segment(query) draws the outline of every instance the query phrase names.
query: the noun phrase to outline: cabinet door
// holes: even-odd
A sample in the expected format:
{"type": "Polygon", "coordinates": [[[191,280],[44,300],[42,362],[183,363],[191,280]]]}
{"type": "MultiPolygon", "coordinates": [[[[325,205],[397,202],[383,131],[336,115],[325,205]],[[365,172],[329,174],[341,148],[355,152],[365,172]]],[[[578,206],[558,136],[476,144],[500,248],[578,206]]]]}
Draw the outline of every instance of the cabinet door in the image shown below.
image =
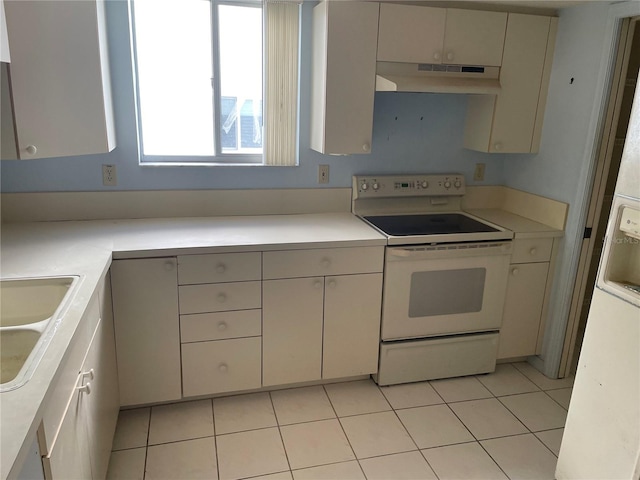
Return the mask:
{"type": "Polygon", "coordinates": [[[155,258],[151,259],[119,260],[114,261],[111,268],[116,346],[121,405],[133,405],[181,399],[181,379],[178,304],[177,267],[175,258],[155,258]]]}
{"type": "Polygon", "coordinates": [[[458,9],[447,9],[443,54],[443,63],[461,65],[500,66],[502,62],[503,50],[505,39],[505,33],[507,21],[507,12],[492,12],[458,9]]]}
{"type": "Polygon", "coordinates": [[[325,281],[324,333],[323,340],[323,378],[327,379],[375,373],[378,366],[378,356],[380,337],[380,327],[382,284],[382,273],[328,277],[325,281]]]}
{"type": "Polygon", "coordinates": [[[535,355],[542,310],[549,266],[548,262],[542,263],[512,264],[510,269],[498,351],[498,359],[535,355]]]}
{"type": "Polygon", "coordinates": [[[91,391],[87,398],[85,410],[91,455],[91,466],[94,479],[105,478],[107,471],[119,410],[119,394],[115,347],[110,281],[108,277],[103,284],[100,296],[101,306],[101,320],[97,328],[83,368],[85,376],[84,382],[90,384],[91,391]]]}
{"type": "Polygon", "coordinates": [[[271,280],[263,282],[263,386],[267,386],[317,380],[321,379],[323,314],[323,292],[324,281],[323,277],[271,280]]]}
{"type": "Polygon", "coordinates": [[[378,34],[377,60],[391,62],[426,63],[442,63],[443,40],[445,32],[446,9],[429,7],[390,4],[382,3],[380,7],[380,14],[378,34]]]}
{"type": "Polygon", "coordinates": [[[379,5],[373,2],[347,2],[325,1],[315,6],[313,14],[313,42],[311,100],[311,148],[323,154],[362,154],[370,152],[373,126],[373,111],[375,87],[376,51],[379,5]]]}
{"type": "Polygon", "coordinates": [[[509,13],[500,76],[501,92],[495,97],[483,95],[469,96],[464,139],[464,147],[486,152],[517,153],[532,153],[537,151],[544,112],[555,33],[556,20],[549,17],[509,13]]]}
{"type": "Polygon", "coordinates": [[[41,158],[110,152],[116,146],[111,101],[103,1],[5,1],[7,29],[11,58],[10,69],[16,132],[19,158],[41,158]]]}
{"type": "MultiPolygon", "coordinates": [[[[48,480],[69,479],[92,479],[90,456],[90,447],[84,411],[88,399],[86,393],[75,388],[69,403],[59,431],[49,455],[43,458],[45,476],[48,480]]],[[[75,387],[80,387],[83,379],[79,376],[75,387]]]]}

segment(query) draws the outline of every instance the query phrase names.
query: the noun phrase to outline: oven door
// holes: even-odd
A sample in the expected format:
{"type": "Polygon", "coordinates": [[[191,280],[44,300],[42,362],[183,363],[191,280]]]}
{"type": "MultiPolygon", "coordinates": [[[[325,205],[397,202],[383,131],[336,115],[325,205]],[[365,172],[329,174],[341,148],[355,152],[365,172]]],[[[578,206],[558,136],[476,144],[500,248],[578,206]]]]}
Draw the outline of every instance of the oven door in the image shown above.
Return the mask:
{"type": "Polygon", "coordinates": [[[415,247],[388,247],[386,253],[385,275],[383,296],[382,337],[384,341],[495,330],[501,327],[511,250],[511,242],[451,244],[415,247]]]}

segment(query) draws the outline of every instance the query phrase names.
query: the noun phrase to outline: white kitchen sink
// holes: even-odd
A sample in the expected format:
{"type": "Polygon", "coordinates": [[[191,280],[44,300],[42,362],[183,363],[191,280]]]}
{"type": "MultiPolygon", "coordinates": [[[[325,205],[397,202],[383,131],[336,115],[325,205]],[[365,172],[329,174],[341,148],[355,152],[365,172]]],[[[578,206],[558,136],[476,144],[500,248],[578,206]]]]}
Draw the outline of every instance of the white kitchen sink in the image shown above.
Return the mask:
{"type": "Polygon", "coordinates": [[[0,392],[10,391],[23,385],[28,381],[44,353],[56,330],[55,326],[61,321],[74,294],[78,282],[79,276],[0,279],[0,392]]]}

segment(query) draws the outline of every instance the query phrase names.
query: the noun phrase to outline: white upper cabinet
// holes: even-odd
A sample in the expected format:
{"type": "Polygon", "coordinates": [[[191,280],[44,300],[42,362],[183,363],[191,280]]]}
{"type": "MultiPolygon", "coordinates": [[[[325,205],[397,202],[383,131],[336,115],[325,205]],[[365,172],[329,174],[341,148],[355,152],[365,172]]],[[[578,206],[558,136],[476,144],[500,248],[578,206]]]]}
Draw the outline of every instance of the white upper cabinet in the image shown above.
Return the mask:
{"type": "Polygon", "coordinates": [[[538,152],[554,47],[557,19],[552,17],[509,13],[504,52],[500,75],[501,90],[497,96],[469,96],[464,141],[465,148],[492,153],[533,153],[538,152]]]}
{"type": "Polygon", "coordinates": [[[8,41],[11,52],[10,79],[19,159],[33,159],[110,152],[115,146],[115,139],[108,62],[104,2],[99,0],[67,1],[36,1],[27,0],[5,2],[8,41]]]}
{"type": "Polygon", "coordinates": [[[382,3],[380,7],[380,18],[379,22],[377,60],[388,62],[426,63],[495,66],[501,66],[507,17],[507,13],[389,4],[382,3]]]}
{"type": "Polygon", "coordinates": [[[323,1],[313,8],[313,43],[311,97],[311,148],[323,154],[365,154],[370,152],[372,138],[375,85],[376,51],[379,5],[373,2],[323,1]]]}
{"type": "Polygon", "coordinates": [[[441,63],[443,43],[445,31],[446,9],[438,8],[388,4],[384,3],[380,5],[380,15],[378,35],[377,61],[417,63],[441,63]]]}

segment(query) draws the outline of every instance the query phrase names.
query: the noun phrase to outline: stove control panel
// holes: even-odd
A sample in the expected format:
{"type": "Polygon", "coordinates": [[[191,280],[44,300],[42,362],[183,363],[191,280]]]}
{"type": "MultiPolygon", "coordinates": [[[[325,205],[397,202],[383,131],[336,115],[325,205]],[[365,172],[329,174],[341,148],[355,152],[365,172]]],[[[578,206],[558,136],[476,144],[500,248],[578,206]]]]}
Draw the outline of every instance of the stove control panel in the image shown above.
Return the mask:
{"type": "Polygon", "coordinates": [[[353,176],[352,186],[354,199],[360,198],[393,197],[438,196],[461,196],[465,194],[465,180],[462,174],[445,174],[443,175],[387,175],[353,176]]]}

